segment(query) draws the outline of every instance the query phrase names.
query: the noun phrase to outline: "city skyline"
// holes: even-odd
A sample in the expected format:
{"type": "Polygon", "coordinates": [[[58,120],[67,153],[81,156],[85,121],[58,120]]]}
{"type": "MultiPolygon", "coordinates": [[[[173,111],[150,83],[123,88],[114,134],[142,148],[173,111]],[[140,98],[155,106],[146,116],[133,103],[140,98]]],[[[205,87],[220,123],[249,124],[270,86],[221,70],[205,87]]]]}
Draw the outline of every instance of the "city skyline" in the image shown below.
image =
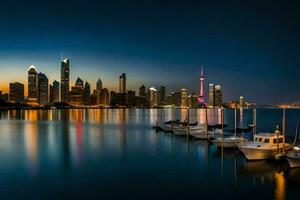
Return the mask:
{"type": "MultiPolygon", "coordinates": [[[[240,95],[246,96],[249,101],[263,104],[299,101],[299,62],[297,50],[299,46],[299,18],[295,17],[297,13],[298,4],[292,2],[254,1],[244,4],[237,2],[212,2],[190,1],[183,5],[176,1],[119,1],[115,3],[107,1],[91,1],[87,4],[83,4],[79,1],[73,1],[71,5],[66,2],[51,1],[46,3],[46,10],[36,1],[32,0],[15,4],[8,2],[3,3],[0,15],[0,41],[2,46],[0,50],[0,90],[8,92],[9,82],[19,82],[25,84],[26,68],[33,64],[48,77],[49,81],[60,80],[59,66],[61,53],[72,60],[72,72],[70,76],[70,84],[74,83],[78,77],[88,81],[94,89],[99,76],[109,90],[118,90],[118,75],[124,72],[128,75],[127,87],[136,92],[142,83],[148,87],[166,85],[168,90],[178,91],[182,88],[187,88],[190,92],[199,90],[199,83],[200,67],[204,64],[206,79],[204,88],[208,88],[208,83],[219,83],[222,87],[224,101],[238,99],[240,95]]],[[[208,89],[204,89],[206,98],[208,89]]]]}

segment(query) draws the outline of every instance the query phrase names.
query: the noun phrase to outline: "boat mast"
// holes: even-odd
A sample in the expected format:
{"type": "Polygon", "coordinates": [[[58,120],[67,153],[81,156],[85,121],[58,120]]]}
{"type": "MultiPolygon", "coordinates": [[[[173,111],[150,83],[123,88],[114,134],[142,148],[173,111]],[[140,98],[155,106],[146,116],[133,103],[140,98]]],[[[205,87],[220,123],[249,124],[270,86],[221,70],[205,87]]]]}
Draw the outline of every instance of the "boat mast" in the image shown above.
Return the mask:
{"type": "Polygon", "coordinates": [[[282,124],[282,128],[283,142],[283,154],[285,151],[285,133],[286,129],[285,131],[286,127],[286,124],[285,126],[286,122],[286,112],[284,107],[283,109],[283,113],[282,124]]]}
{"type": "Polygon", "coordinates": [[[234,111],[234,115],[235,119],[234,117],[235,129],[235,135],[234,135],[236,139],[237,133],[237,111],[235,107],[234,111]]]}
{"type": "Polygon", "coordinates": [[[253,111],[253,135],[256,135],[256,122],[257,124],[256,119],[256,108],[254,108],[253,111]]]}

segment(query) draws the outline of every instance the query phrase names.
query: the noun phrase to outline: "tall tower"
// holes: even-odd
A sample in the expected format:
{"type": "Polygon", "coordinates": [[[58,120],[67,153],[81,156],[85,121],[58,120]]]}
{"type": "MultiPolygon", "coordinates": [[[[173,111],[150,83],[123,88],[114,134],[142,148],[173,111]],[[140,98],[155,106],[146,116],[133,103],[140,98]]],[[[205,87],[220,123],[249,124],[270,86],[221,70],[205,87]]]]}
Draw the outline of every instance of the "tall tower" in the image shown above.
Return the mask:
{"type": "Polygon", "coordinates": [[[122,93],[126,93],[126,75],[127,74],[123,73],[122,74],[119,78],[119,92],[122,93]]]}
{"type": "Polygon", "coordinates": [[[69,85],[69,75],[70,71],[69,66],[69,59],[66,59],[61,62],[61,102],[68,102],[69,85]]]}
{"type": "Polygon", "coordinates": [[[200,83],[200,91],[198,101],[199,106],[201,107],[205,107],[205,103],[203,89],[203,84],[205,79],[204,76],[203,67],[201,67],[200,83]]]}
{"type": "Polygon", "coordinates": [[[37,103],[38,101],[38,72],[35,67],[36,66],[31,65],[29,69],[28,70],[28,101],[31,103],[37,103]]]}

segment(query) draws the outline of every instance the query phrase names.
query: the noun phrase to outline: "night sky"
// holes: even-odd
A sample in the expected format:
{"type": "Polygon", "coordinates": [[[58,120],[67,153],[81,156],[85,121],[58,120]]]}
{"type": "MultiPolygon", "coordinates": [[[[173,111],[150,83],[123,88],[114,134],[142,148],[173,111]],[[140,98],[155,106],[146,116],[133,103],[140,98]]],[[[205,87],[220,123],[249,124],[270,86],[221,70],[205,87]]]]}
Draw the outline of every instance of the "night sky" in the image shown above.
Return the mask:
{"type": "Polygon", "coordinates": [[[46,74],[52,83],[53,79],[60,80],[60,65],[61,55],[71,59],[71,86],[78,76],[94,85],[98,78],[102,79],[105,87],[116,90],[118,86],[118,76],[123,72],[127,73],[128,83],[128,89],[137,90],[140,85],[155,86],[165,85],[169,91],[184,88],[198,92],[200,67],[204,64],[206,79],[206,86],[211,82],[221,84],[225,101],[235,99],[244,94],[249,101],[260,103],[276,103],[300,101],[300,1],[199,1],[179,1],[175,0],[161,1],[140,0],[136,1],[90,1],[86,0],[78,1],[32,1],[28,0],[24,1],[5,0],[0,7],[0,89],[7,90],[8,82],[19,81],[27,85],[27,69],[33,63],[38,70],[46,74]]]}

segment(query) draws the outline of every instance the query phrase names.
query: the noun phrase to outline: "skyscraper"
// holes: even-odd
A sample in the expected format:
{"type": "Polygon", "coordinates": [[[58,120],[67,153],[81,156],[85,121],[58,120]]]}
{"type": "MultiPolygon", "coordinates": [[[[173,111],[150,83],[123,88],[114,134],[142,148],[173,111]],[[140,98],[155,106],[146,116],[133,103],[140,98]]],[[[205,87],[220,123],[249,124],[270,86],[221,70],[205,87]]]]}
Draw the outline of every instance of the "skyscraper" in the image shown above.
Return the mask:
{"type": "Polygon", "coordinates": [[[159,97],[159,102],[162,106],[163,105],[166,103],[166,90],[165,86],[161,86],[159,91],[160,99],[159,97]]]}
{"type": "Polygon", "coordinates": [[[69,103],[75,105],[82,105],[83,103],[83,91],[84,87],[83,86],[83,82],[81,78],[80,80],[79,76],[76,81],[75,86],[72,86],[71,91],[70,90],[68,97],[69,95],[69,103]]]}
{"type": "Polygon", "coordinates": [[[199,107],[205,107],[205,104],[204,95],[203,89],[204,79],[205,81],[204,76],[203,67],[201,67],[200,83],[200,89],[198,101],[199,105],[199,107]]]}
{"type": "Polygon", "coordinates": [[[213,106],[218,107],[222,107],[222,92],[221,87],[220,85],[216,85],[215,88],[215,101],[214,99],[215,105],[213,106]]]}
{"type": "Polygon", "coordinates": [[[70,68],[69,70],[70,63],[69,59],[66,59],[61,62],[61,101],[64,102],[68,102],[69,85],[69,80],[70,68]]]}
{"type": "Polygon", "coordinates": [[[55,80],[51,86],[50,84],[50,103],[55,103],[59,102],[59,82],[55,80]]]}
{"type": "Polygon", "coordinates": [[[146,90],[144,85],[142,85],[139,89],[139,96],[142,97],[146,97],[146,90]]]}
{"type": "Polygon", "coordinates": [[[28,70],[28,101],[32,103],[37,103],[38,101],[38,73],[34,65],[31,65],[28,70]]]}
{"type": "Polygon", "coordinates": [[[181,99],[180,97],[181,101],[181,107],[187,107],[188,105],[188,94],[186,89],[181,89],[181,99]]]}
{"type": "Polygon", "coordinates": [[[149,99],[150,107],[157,107],[158,105],[158,100],[157,91],[154,87],[150,87],[148,92],[149,94],[149,99]]]}
{"type": "Polygon", "coordinates": [[[127,74],[123,73],[122,74],[119,78],[119,92],[122,93],[126,93],[126,75],[127,74]]]}
{"type": "Polygon", "coordinates": [[[245,107],[246,105],[246,101],[244,96],[240,96],[240,98],[239,103],[241,108],[245,107]]]}
{"type": "Polygon", "coordinates": [[[43,105],[48,104],[49,100],[48,99],[48,90],[49,84],[48,79],[46,75],[42,73],[39,73],[38,76],[38,101],[40,105],[43,105]]]}
{"type": "Polygon", "coordinates": [[[215,86],[212,82],[210,85],[209,83],[209,89],[208,96],[209,94],[208,99],[208,106],[210,107],[214,107],[215,105],[215,86]]]}
{"type": "Polygon", "coordinates": [[[83,96],[84,105],[90,105],[90,84],[87,82],[86,82],[84,87],[83,96]]]}
{"type": "Polygon", "coordinates": [[[100,91],[98,92],[100,93],[102,89],[103,86],[102,83],[101,79],[99,78],[96,84],[96,90],[100,91]]]}
{"type": "Polygon", "coordinates": [[[20,103],[24,101],[24,84],[17,82],[13,83],[10,83],[9,86],[9,91],[10,89],[9,96],[9,100],[13,102],[17,102],[20,103]]]}
{"type": "Polygon", "coordinates": [[[213,108],[216,107],[222,107],[222,95],[221,86],[219,85],[215,85],[212,83],[210,84],[209,85],[209,99],[208,106],[213,108]]]}
{"type": "Polygon", "coordinates": [[[109,101],[109,92],[107,88],[103,88],[101,91],[100,96],[100,104],[105,105],[103,106],[108,106],[110,102],[109,101]]]}

